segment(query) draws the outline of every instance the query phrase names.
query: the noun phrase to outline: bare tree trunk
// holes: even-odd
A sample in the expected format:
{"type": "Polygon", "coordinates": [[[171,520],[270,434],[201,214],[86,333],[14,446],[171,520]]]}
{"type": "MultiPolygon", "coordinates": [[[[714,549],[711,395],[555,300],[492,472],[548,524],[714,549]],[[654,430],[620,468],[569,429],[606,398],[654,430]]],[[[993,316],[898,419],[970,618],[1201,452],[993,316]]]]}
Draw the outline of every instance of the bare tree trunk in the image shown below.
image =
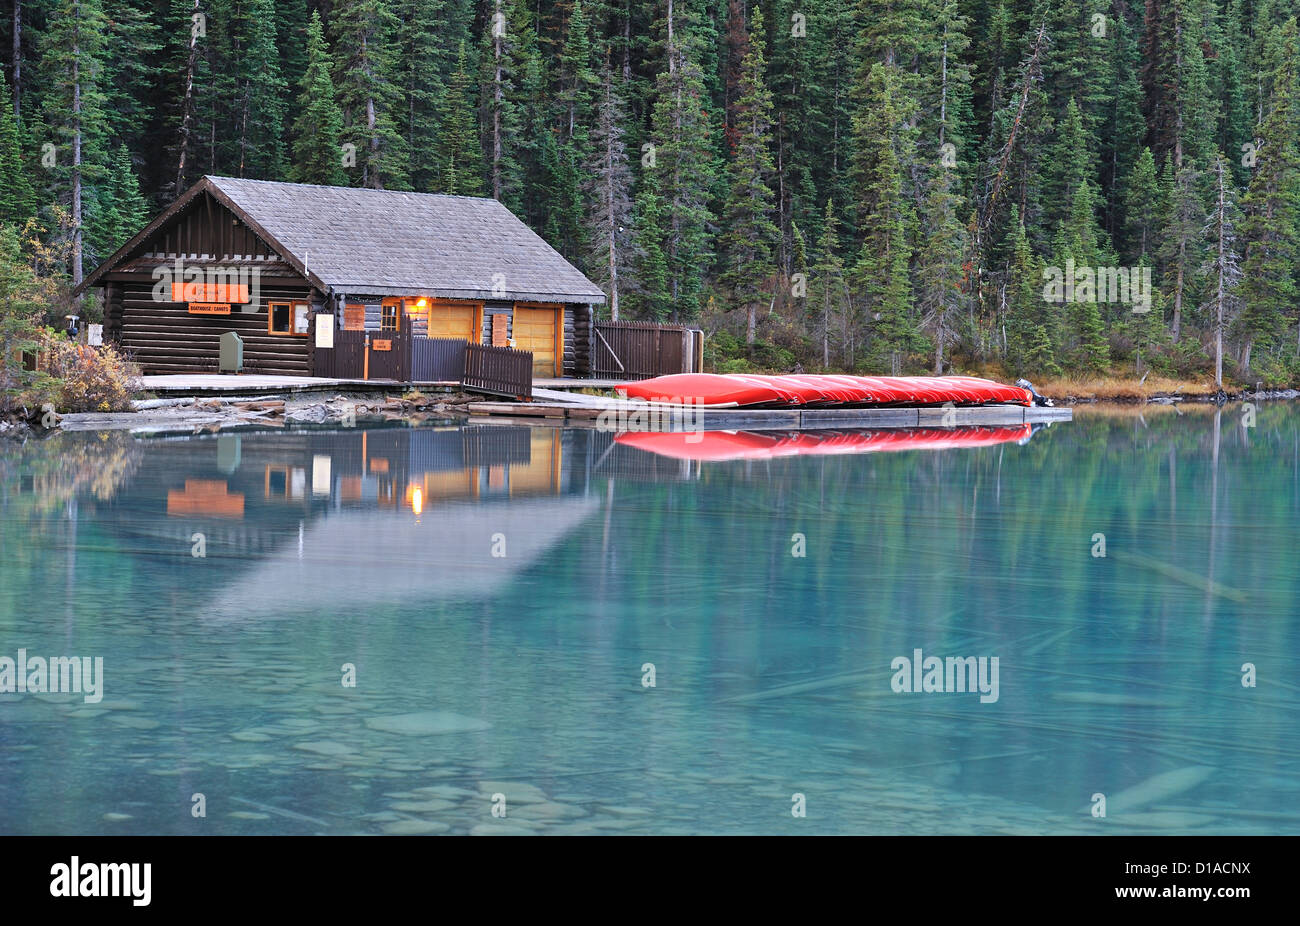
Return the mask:
{"type": "Polygon", "coordinates": [[[1174,309],[1172,323],[1172,339],[1174,343],[1178,343],[1180,337],[1182,306],[1184,289],[1185,257],[1186,247],[1185,242],[1180,242],[1179,251],[1179,264],[1176,279],[1174,299],[1174,309]]]}
{"type": "Polygon", "coordinates": [[[605,138],[605,193],[608,222],[607,232],[608,238],[608,271],[609,275],[611,318],[614,322],[619,320],[619,299],[617,253],[617,237],[618,230],[614,172],[615,125],[612,98],[611,79],[607,65],[605,76],[605,112],[601,115],[605,138]]]}
{"type": "Polygon", "coordinates": [[[1215,350],[1215,381],[1216,389],[1222,390],[1223,343],[1225,290],[1226,260],[1226,208],[1223,172],[1224,168],[1221,158],[1216,161],[1217,185],[1216,229],[1217,233],[1217,260],[1215,350]]]}
{"type": "MultiPolygon", "coordinates": [[[[193,21],[191,21],[191,32],[185,76],[185,87],[182,99],[181,121],[179,133],[180,137],[180,146],[176,179],[175,194],[178,195],[184,188],[187,153],[190,145],[190,123],[193,112],[193,102],[194,76],[197,64],[197,37],[193,21]]],[[[199,13],[199,0],[194,0],[194,12],[199,13]]]]}

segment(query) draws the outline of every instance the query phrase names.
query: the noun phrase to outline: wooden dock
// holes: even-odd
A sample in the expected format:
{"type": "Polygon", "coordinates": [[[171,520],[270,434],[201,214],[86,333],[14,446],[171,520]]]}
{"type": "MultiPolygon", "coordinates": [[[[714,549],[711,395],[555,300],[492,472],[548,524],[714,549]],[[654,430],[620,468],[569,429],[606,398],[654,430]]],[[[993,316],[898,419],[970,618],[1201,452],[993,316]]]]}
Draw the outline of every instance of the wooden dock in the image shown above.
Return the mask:
{"type": "Polygon", "coordinates": [[[479,402],[464,406],[470,415],[481,422],[582,427],[619,431],[798,430],[860,428],[930,428],[984,426],[1006,426],[1072,420],[1072,409],[1007,405],[956,407],[911,407],[791,409],[703,408],[666,404],[642,403],[585,396],[566,396],[564,400],[543,396],[531,403],[479,402]]]}
{"type": "Polygon", "coordinates": [[[460,388],[458,382],[425,382],[407,383],[379,379],[363,380],[320,377],[246,374],[231,375],[213,374],[168,374],[142,376],[141,380],[145,389],[161,398],[255,394],[308,394],[316,392],[405,392],[415,389],[426,391],[455,391],[460,388]]]}

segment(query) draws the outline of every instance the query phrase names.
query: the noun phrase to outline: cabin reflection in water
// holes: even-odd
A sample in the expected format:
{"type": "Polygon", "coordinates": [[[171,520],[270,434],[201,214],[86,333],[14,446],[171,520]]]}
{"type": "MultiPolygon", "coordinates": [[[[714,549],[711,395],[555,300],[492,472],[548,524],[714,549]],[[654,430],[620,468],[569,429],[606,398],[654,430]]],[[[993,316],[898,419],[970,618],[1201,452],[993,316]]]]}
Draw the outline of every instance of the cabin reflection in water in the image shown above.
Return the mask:
{"type": "Polygon", "coordinates": [[[139,470],[121,485],[108,510],[99,512],[117,533],[131,536],[130,549],[156,563],[166,562],[200,615],[242,618],[321,607],[371,606],[385,601],[481,597],[495,593],[573,531],[601,506],[605,486],[592,487],[592,464],[610,444],[610,436],[556,429],[495,426],[467,427],[342,429],[331,431],[265,432],[147,440],[139,470]]]}

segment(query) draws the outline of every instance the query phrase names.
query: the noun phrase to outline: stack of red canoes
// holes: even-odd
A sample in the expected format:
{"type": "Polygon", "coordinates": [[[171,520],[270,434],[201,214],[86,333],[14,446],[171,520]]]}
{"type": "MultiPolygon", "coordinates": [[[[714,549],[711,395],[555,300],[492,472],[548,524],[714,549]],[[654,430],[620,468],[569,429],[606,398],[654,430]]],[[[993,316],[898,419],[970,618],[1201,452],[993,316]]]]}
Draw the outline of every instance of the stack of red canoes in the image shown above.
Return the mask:
{"type": "Polygon", "coordinates": [[[771,408],[852,406],[861,407],[895,406],[1012,404],[1026,406],[1032,403],[1031,393],[1026,389],[968,376],[913,377],[858,376],[843,374],[801,374],[779,375],[690,373],[669,375],[615,386],[623,397],[663,403],[700,405],[706,407],[767,407],[771,408]]]}
{"type": "Polygon", "coordinates": [[[617,443],[671,458],[706,461],[753,460],[812,454],[821,455],[917,450],[935,450],[975,448],[1028,439],[1033,431],[1030,424],[1007,427],[980,427],[855,431],[817,431],[761,433],[757,432],[625,432],[614,436],[617,443]]]}

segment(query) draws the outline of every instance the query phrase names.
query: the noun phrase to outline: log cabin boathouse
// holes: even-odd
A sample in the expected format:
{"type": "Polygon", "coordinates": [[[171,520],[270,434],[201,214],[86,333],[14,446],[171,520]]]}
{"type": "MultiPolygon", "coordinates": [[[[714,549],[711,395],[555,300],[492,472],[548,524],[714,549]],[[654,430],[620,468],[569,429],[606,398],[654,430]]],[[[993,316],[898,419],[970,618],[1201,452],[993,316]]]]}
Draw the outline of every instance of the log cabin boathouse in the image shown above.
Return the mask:
{"type": "Polygon", "coordinates": [[[445,369],[448,345],[458,346],[457,362],[463,364],[464,341],[532,352],[533,377],[585,376],[591,372],[594,306],[604,302],[604,293],[506,208],[494,199],[287,183],[208,176],[199,181],[85,279],[78,291],[99,286],[104,296],[104,340],[122,348],[147,374],[219,372],[220,335],[233,330],[243,340],[243,370],[248,373],[426,381],[456,378],[445,369]]]}

